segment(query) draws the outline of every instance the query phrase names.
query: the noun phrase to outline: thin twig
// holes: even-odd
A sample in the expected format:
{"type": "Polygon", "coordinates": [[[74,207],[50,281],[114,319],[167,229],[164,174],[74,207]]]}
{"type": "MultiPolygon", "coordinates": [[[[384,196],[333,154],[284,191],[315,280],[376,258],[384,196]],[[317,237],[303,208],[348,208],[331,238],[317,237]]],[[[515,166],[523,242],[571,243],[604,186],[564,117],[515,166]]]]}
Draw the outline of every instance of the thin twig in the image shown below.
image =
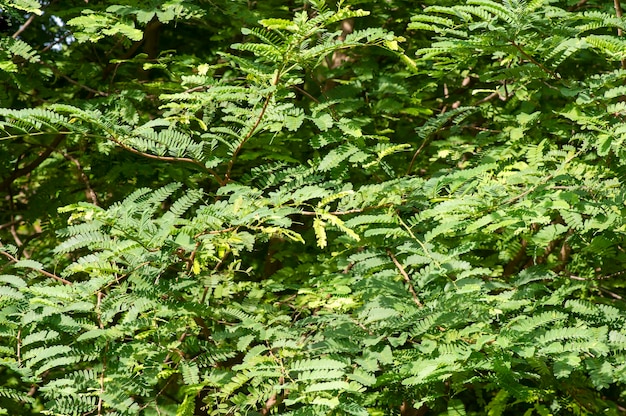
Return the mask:
{"type": "Polygon", "coordinates": [[[542,64],[535,59],[524,50],[518,43],[513,40],[510,43],[525,57],[532,63],[551,76],[551,77],[556,78],[560,78],[560,76],[556,73],[547,68],[542,64]]]}
{"type": "Polygon", "coordinates": [[[320,101],[308,92],[302,88],[296,85],[290,86],[295,89],[316,103],[320,104],[320,101]]]}
{"type": "Polygon", "coordinates": [[[96,194],[91,185],[88,177],[84,171],[79,161],[68,153],[62,152],[64,157],[75,165],[78,171],[78,175],[80,180],[84,183],[86,188],[85,191],[86,196],[94,206],[95,205],[98,206],[98,199],[96,194]]]}
{"type": "Polygon", "coordinates": [[[16,353],[18,365],[21,366],[22,362],[21,353],[21,347],[22,343],[21,336],[21,328],[18,330],[17,337],[16,353]]]}
{"type": "Polygon", "coordinates": [[[61,143],[64,138],[64,134],[57,134],[57,135],[51,144],[47,146],[45,150],[38,155],[36,159],[22,168],[18,168],[13,171],[10,176],[3,180],[0,184],[0,190],[5,189],[11,185],[18,177],[24,176],[30,173],[45,161],[59,144],[61,143]]]}
{"type": "Polygon", "coordinates": [[[399,271],[403,277],[408,286],[410,292],[416,305],[421,308],[424,305],[420,301],[410,279],[410,278],[404,268],[399,262],[389,248],[386,251],[399,271]]]}
{"type": "Polygon", "coordinates": [[[613,298],[618,300],[622,300],[623,298],[622,296],[617,294],[602,287],[598,286],[597,285],[597,289],[607,294],[613,298]]]}
{"type": "Polygon", "coordinates": [[[238,226],[234,226],[219,230],[209,230],[201,232],[193,236],[194,240],[201,236],[204,235],[212,235],[224,233],[232,231],[237,230],[238,226]]]}
{"type": "Polygon", "coordinates": [[[42,54],[53,48],[54,46],[59,44],[66,40],[68,37],[72,35],[72,34],[73,33],[69,32],[54,40],[56,41],[52,42],[51,42],[42,49],[39,53],[42,54]]]}
{"type": "Polygon", "coordinates": [[[185,93],[189,93],[201,91],[205,90],[210,87],[209,86],[203,85],[202,86],[198,86],[190,88],[182,92],[185,93]]]}
{"type": "MultiPolygon", "coordinates": [[[[42,269],[31,268],[29,267],[31,269],[35,271],[40,273],[45,276],[61,282],[67,285],[72,285],[73,283],[54,274],[46,271],[42,269]]],[[[7,252],[5,251],[0,250],[0,254],[4,255],[5,257],[9,258],[12,263],[17,263],[19,260],[7,252]]]]}
{"type": "Polygon", "coordinates": [[[17,39],[18,36],[25,31],[28,26],[32,23],[37,15],[33,12],[25,22],[12,36],[13,39],[17,39]]]}
{"type": "Polygon", "coordinates": [[[413,169],[413,166],[415,162],[417,157],[426,147],[426,145],[431,141],[427,138],[425,138],[422,143],[420,147],[417,149],[412,158],[410,162],[409,166],[407,170],[406,175],[409,175],[413,169]]]}
{"type": "MultiPolygon", "coordinates": [[[[264,116],[273,95],[271,92],[267,97],[262,108],[260,113],[251,129],[241,142],[239,144],[233,153],[229,162],[224,178],[225,182],[229,182],[231,173],[233,167],[237,157],[244,145],[253,135],[260,124],[264,116]]],[[[276,78],[278,79],[278,75],[276,78]]]]}
{"type": "Polygon", "coordinates": [[[0,225],[0,230],[4,228],[11,227],[18,224],[22,222],[22,221],[21,217],[17,217],[19,218],[14,219],[7,223],[3,224],[0,225]]]}
{"type": "MultiPolygon", "coordinates": [[[[559,168],[554,172],[549,175],[540,183],[528,189],[524,192],[516,196],[511,198],[504,203],[504,205],[508,205],[513,203],[523,198],[541,186],[545,184],[552,179],[559,173],[561,169],[559,168]]],[[[577,152],[567,158],[563,163],[563,166],[571,161],[577,156],[578,156],[579,152],[577,152]]]]}
{"type": "Polygon", "coordinates": [[[198,161],[190,158],[186,158],[166,156],[160,156],[147,153],[140,151],[129,146],[120,141],[120,140],[110,136],[109,139],[117,144],[124,149],[130,152],[147,158],[161,161],[180,162],[190,163],[200,167],[205,171],[209,172],[216,180],[220,185],[224,185],[226,182],[226,180],[222,180],[216,172],[211,169],[207,168],[205,165],[198,161]]]}
{"type": "Polygon", "coordinates": [[[580,0],[577,4],[568,8],[568,11],[571,12],[575,11],[583,7],[588,1],[589,0],[580,0]]]}
{"type": "Polygon", "coordinates": [[[500,98],[501,100],[505,100],[509,97],[502,97],[499,92],[496,91],[481,99],[472,105],[476,106],[481,104],[492,100],[496,98],[500,98]]]}
{"type": "MultiPolygon", "coordinates": [[[[335,216],[342,215],[346,215],[363,212],[366,209],[351,209],[353,210],[339,211],[333,211],[327,213],[335,216]]],[[[318,212],[308,211],[301,211],[300,213],[301,215],[312,216],[316,216],[320,214],[318,212]]],[[[380,207],[372,207],[368,209],[374,209],[380,207]]]]}
{"type": "Polygon", "coordinates": [[[110,95],[108,93],[94,89],[75,80],[64,74],[57,68],[41,60],[38,63],[50,69],[54,74],[63,78],[70,83],[88,91],[96,95],[107,97],[110,95]]]}

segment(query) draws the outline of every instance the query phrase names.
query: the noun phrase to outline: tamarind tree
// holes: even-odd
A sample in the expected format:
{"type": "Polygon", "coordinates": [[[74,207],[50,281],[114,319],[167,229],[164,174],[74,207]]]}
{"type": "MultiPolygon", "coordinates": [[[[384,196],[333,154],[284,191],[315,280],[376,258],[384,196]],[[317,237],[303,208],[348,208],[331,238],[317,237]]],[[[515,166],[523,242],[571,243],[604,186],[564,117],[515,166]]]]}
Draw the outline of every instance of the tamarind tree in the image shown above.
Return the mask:
{"type": "Polygon", "coordinates": [[[626,407],[625,203],[626,27],[619,1],[478,0],[452,1],[262,1],[0,1],[4,34],[0,39],[0,414],[43,415],[491,415],[624,414],[626,407]]]}

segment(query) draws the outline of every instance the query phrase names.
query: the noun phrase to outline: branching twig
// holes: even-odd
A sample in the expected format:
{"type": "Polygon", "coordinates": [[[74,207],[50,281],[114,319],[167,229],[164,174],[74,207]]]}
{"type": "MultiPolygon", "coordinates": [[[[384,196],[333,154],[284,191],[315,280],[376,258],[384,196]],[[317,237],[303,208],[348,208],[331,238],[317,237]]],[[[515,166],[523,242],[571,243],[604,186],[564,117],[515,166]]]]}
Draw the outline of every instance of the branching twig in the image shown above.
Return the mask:
{"type": "Polygon", "coordinates": [[[581,0],[576,4],[567,9],[569,10],[567,11],[571,12],[575,11],[583,7],[588,1],[589,0],[581,0]]]}
{"type": "Polygon", "coordinates": [[[38,63],[50,69],[56,76],[60,76],[70,83],[88,91],[96,95],[107,97],[110,95],[108,93],[94,89],[75,80],[64,74],[54,66],[40,60],[38,63]]]}
{"type": "Polygon", "coordinates": [[[22,221],[21,217],[19,217],[14,219],[9,222],[4,224],[0,224],[0,229],[11,227],[21,223],[22,221]]]}
{"type": "MultiPolygon", "coordinates": [[[[361,213],[367,209],[351,209],[352,210],[340,211],[334,211],[326,213],[329,214],[337,216],[342,215],[347,215],[357,213],[361,213]]],[[[310,216],[316,216],[320,214],[318,212],[310,211],[301,211],[300,213],[301,215],[310,216]]],[[[380,207],[369,207],[368,210],[374,209],[380,207]]]]}
{"type": "Polygon", "coordinates": [[[403,266],[399,262],[391,251],[391,250],[387,249],[386,251],[399,271],[403,277],[408,286],[410,292],[416,305],[421,308],[424,305],[420,301],[409,277],[403,266]]]}
{"type": "Polygon", "coordinates": [[[479,100],[475,103],[472,105],[476,106],[492,100],[496,98],[498,98],[503,101],[505,101],[509,98],[506,96],[502,97],[499,92],[496,91],[479,100]]]}
{"type": "Polygon", "coordinates": [[[218,230],[207,230],[199,233],[193,236],[194,240],[201,236],[204,235],[212,235],[224,233],[237,230],[238,226],[233,226],[224,229],[218,230]]]}
{"type": "Polygon", "coordinates": [[[427,138],[425,138],[422,143],[421,145],[416,151],[413,156],[411,160],[408,168],[405,175],[409,175],[413,169],[413,166],[415,162],[417,157],[426,147],[426,145],[431,141],[427,138]]]}
{"type": "Polygon", "coordinates": [[[70,36],[72,36],[72,32],[69,32],[65,34],[56,39],[52,42],[48,43],[39,53],[42,54],[53,48],[56,44],[57,45],[62,42],[70,36]]]}

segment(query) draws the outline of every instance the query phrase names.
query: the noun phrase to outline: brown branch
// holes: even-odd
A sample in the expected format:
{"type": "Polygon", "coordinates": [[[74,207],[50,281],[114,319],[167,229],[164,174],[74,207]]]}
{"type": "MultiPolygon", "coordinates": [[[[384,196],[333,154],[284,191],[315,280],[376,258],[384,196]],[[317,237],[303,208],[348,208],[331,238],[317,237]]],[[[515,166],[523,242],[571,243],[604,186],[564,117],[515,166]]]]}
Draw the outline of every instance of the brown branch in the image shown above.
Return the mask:
{"type": "Polygon", "coordinates": [[[308,92],[302,88],[296,85],[294,85],[290,87],[295,89],[316,103],[320,104],[320,101],[308,92]]]}
{"type": "MultiPolygon", "coordinates": [[[[511,198],[504,202],[504,205],[508,205],[513,203],[523,198],[541,186],[545,184],[556,176],[556,175],[560,170],[560,168],[554,172],[550,174],[540,183],[528,189],[519,195],[511,198]]],[[[567,158],[562,164],[566,164],[573,160],[577,155],[578,157],[579,152],[577,152],[567,158]]]]}
{"type": "Polygon", "coordinates": [[[421,145],[416,151],[413,156],[411,160],[408,168],[406,172],[406,176],[410,174],[412,170],[417,157],[426,147],[426,145],[431,141],[427,138],[425,138],[422,143],[421,145]]]}
{"type": "Polygon", "coordinates": [[[28,26],[32,23],[37,15],[33,12],[23,25],[20,26],[20,27],[12,36],[13,39],[17,39],[18,36],[25,31],[28,26]]]}
{"type": "Polygon", "coordinates": [[[502,97],[499,92],[496,91],[481,99],[472,105],[476,106],[481,104],[492,100],[496,98],[500,98],[500,100],[504,101],[509,98],[507,97],[502,97]]]}
{"type": "Polygon", "coordinates": [[[525,258],[526,254],[527,241],[524,239],[522,239],[520,248],[514,257],[514,258],[509,261],[505,267],[503,272],[503,276],[508,276],[512,275],[515,271],[519,263],[525,258]]]}
{"type": "Polygon", "coordinates": [[[622,296],[615,293],[604,288],[603,287],[597,286],[596,288],[600,291],[605,293],[609,295],[611,297],[618,300],[622,300],[623,298],[622,296]]]}
{"type": "Polygon", "coordinates": [[[54,74],[63,78],[70,83],[88,91],[96,95],[107,97],[110,95],[105,92],[94,89],[77,81],[62,73],[59,69],[52,65],[40,60],[38,63],[50,69],[54,74]]]}
{"type": "MultiPolygon", "coordinates": [[[[46,271],[42,269],[30,268],[29,266],[30,269],[40,273],[45,276],[61,282],[67,285],[72,285],[73,283],[54,274],[46,271]]],[[[0,253],[9,259],[11,263],[17,263],[19,260],[7,252],[5,251],[0,250],[0,253]]]]}
{"type": "Polygon", "coordinates": [[[0,190],[8,189],[14,181],[18,178],[29,174],[45,161],[55,149],[61,142],[64,138],[64,134],[59,133],[50,145],[46,147],[46,149],[37,156],[37,158],[30,163],[23,167],[15,169],[8,178],[7,178],[0,183],[0,190]]]}
{"type": "Polygon", "coordinates": [[[182,92],[185,93],[189,93],[201,91],[205,90],[209,88],[209,86],[203,85],[202,86],[198,86],[190,88],[182,92]]]}
{"type": "Polygon", "coordinates": [[[569,229],[564,239],[563,238],[563,243],[559,252],[558,260],[560,264],[559,264],[552,270],[556,273],[559,273],[565,269],[570,256],[571,251],[571,247],[567,241],[569,237],[573,234],[573,229],[569,229]]]}
{"type": "MultiPolygon", "coordinates": [[[[17,233],[17,230],[14,223],[10,228],[10,232],[13,238],[16,245],[16,246],[21,247],[23,246],[23,243],[19,237],[17,233]]],[[[28,254],[24,257],[29,258],[28,254]]]]}
{"type": "Polygon", "coordinates": [[[108,338],[105,344],[104,354],[102,356],[102,368],[101,373],[99,378],[100,392],[98,399],[97,408],[98,416],[102,415],[104,402],[103,396],[105,392],[105,373],[107,369],[107,359],[109,347],[109,343],[108,338]]]}
{"type": "MultiPolygon", "coordinates": [[[[366,210],[372,210],[370,209],[380,208],[378,207],[370,207],[366,209],[355,209],[343,211],[334,211],[328,212],[328,214],[335,215],[347,215],[356,213],[360,213],[366,210]]],[[[320,214],[318,212],[310,211],[301,211],[300,213],[301,215],[312,216],[316,216],[320,214]]]]}
{"type": "Polygon", "coordinates": [[[72,36],[72,32],[69,32],[65,34],[58,38],[53,42],[48,43],[39,53],[42,54],[53,48],[54,46],[59,44],[67,39],[67,37],[72,36]]]}
{"type": "Polygon", "coordinates": [[[11,227],[21,223],[22,221],[22,219],[20,218],[16,218],[7,223],[3,224],[0,225],[0,229],[11,227]]]}
{"type": "MultiPolygon", "coordinates": [[[[228,165],[224,179],[225,182],[229,182],[232,169],[239,153],[245,144],[253,135],[260,124],[264,116],[273,95],[271,92],[266,99],[259,115],[251,129],[241,142],[239,144],[233,153],[228,165]]],[[[277,81],[279,76],[277,74],[275,84],[277,81]]]]}
{"type": "Polygon", "coordinates": [[[577,10],[583,7],[588,1],[589,0],[580,0],[577,4],[567,9],[570,12],[572,12],[577,10]]]}
{"type": "Polygon", "coordinates": [[[557,79],[561,77],[556,73],[547,68],[542,64],[535,59],[524,50],[518,43],[513,40],[510,43],[526,58],[532,63],[548,74],[552,77],[557,79]]]}
{"type": "Polygon", "coordinates": [[[137,155],[151,159],[162,161],[191,163],[199,167],[205,171],[210,173],[218,183],[220,185],[224,185],[226,182],[226,180],[222,180],[216,172],[211,169],[207,168],[205,165],[198,161],[190,158],[152,155],[152,154],[143,152],[133,148],[125,144],[119,140],[111,136],[109,139],[117,144],[124,149],[128,151],[137,155]]]}
{"type": "Polygon", "coordinates": [[[260,412],[260,414],[264,416],[268,415],[270,411],[279,401],[275,392],[266,402],[260,412]]]}
{"type": "Polygon", "coordinates": [[[84,171],[79,161],[75,158],[67,153],[63,152],[64,157],[75,165],[78,171],[78,175],[80,180],[86,185],[85,194],[88,200],[94,205],[98,206],[98,199],[96,194],[91,185],[88,177],[84,171]]]}
{"type": "Polygon", "coordinates": [[[219,230],[210,230],[201,232],[193,236],[194,240],[201,236],[204,235],[212,235],[219,234],[232,231],[237,230],[238,226],[234,226],[219,230]]]}
{"type": "Polygon", "coordinates": [[[423,305],[420,301],[410,279],[410,278],[404,268],[399,262],[390,249],[386,249],[387,254],[388,254],[408,285],[409,290],[412,296],[414,301],[419,308],[423,307],[423,305]]]}
{"type": "Polygon", "coordinates": [[[429,408],[425,405],[423,405],[418,409],[415,408],[412,403],[410,403],[405,400],[402,403],[400,407],[400,416],[423,416],[429,413],[429,408]]]}
{"type": "MultiPolygon", "coordinates": [[[[181,358],[184,358],[184,356],[178,349],[174,348],[173,347],[171,352],[170,350],[163,361],[164,365],[168,363],[172,355],[172,351],[176,352],[181,358]]],[[[178,339],[178,343],[181,344],[179,343],[185,342],[184,341],[188,335],[188,334],[185,330],[178,339]]]]}

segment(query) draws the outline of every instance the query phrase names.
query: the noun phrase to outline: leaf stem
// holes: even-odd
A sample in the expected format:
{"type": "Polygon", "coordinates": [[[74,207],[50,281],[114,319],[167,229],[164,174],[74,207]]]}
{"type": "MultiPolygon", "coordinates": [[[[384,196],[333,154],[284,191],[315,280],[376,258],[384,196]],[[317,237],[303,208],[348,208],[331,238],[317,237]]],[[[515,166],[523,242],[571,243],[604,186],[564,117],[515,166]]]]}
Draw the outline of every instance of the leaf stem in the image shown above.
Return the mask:
{"type": "MultiPolygon", "coordinates": [[[[620,19],[622,18],[622,10],[620,2],[620,0],[614,0],[614,7],[616,12],[616,16],[620,19]]],[[[626,69],[626,59],[622,59],[621,62],[621,67],[622,69],[626,69]]],[[[620,38],[623,34],[623,31],[620,27],[617,30],[617,34],[620,38]]]]}

